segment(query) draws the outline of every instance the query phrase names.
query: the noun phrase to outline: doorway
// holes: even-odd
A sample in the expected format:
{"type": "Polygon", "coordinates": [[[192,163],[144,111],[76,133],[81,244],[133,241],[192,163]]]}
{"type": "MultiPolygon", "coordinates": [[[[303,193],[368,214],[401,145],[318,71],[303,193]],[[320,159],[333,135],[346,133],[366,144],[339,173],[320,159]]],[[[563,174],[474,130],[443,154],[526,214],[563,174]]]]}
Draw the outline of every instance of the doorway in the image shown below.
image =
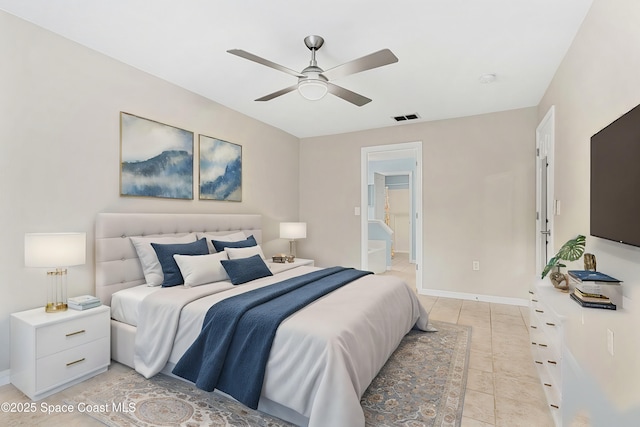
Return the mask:
{"type": "Polygon", "coordinates": [[[409,192],[407,196],[410,204],[408,211],[409,230],[406,237],[409,241],[407,249],[407,258],[415,272],[415,283],[417,292],[422,291],[422,273],[421,269],[422,253],[422,142],[413,142],[369,147],[362,147],[361,153],[361,268],[369,271],[370,255],[370,247],[379,241],[370,238],[370,222],[383,221],[375,216],[376,204],[380,207],[380,189],[375,187],[384,186],[383,191],[387,198],[386,186],[387,178],[392,179],[396,177],[407,177],[408,181],[407,187],[409,192]],[[384,179],[385,184],[380,183],[381,175],[384,179]],[[374,181],[377,175],[379,184],[374,181]]]}
{"type": "Polygon", "coordinates": [[[554,198],[554,167],[555,117],[555,106],[551,107],[536,129],[536,274],[540,275],[547,263],[550,256],[549,252],[553,250],[554,215],[558,213],[559,208],[554,198]]]}

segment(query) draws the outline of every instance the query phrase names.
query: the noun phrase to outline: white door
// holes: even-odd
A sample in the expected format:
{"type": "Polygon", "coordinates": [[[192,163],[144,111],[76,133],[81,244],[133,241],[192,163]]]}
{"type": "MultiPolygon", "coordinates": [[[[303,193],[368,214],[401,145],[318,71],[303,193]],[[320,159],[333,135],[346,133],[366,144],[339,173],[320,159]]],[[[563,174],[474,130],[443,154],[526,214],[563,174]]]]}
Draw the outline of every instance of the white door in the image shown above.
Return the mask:
{"type": "Polygon", "coordinates": [[[555,110],[553,105],[536,129],[536,180],[537,184],[536,195],[536,274],[540,275],[553,251],[553,222],[556,211],[556,205],[553,192],[553,172],[555,117],[555,110]]]}

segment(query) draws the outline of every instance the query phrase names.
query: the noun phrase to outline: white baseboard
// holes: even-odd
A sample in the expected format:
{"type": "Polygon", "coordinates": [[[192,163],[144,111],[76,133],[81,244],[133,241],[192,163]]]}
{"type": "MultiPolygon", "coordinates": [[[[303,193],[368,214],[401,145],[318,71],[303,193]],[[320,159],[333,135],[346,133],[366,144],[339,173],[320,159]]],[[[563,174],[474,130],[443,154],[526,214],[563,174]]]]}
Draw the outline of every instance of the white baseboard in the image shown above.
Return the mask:
{"type": "Polygon", "coordinates": [[[469,300],[511,305],[522,306],[529,306],[529,300],[527,299],[504,297],[487,295],[456,292],[447,291],[432,289],[422,289],[418,292],[423,295],[469,300]]]}
{"type": "Polygon", "coordinates": [[[0,374],[0,386],[9,384],[10,382],[10,370],[8,369],[4,371],[1,371],[0,374]]]}

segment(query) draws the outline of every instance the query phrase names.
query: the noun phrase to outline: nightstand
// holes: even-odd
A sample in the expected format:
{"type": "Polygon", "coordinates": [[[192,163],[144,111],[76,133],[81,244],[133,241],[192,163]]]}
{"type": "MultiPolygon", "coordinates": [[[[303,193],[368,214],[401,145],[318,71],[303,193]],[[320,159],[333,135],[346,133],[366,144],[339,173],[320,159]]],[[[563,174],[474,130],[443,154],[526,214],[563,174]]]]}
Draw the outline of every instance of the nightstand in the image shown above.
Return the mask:
{"type": "Polygon", "coordinates": [[[26,395],[33,400],[39,400],[107,370],[110,363],[110,309],[107,305],[80,311],[70,309],[60,313],[47,313],[41,308],[11,314],[11,382],[26,395]]]}
{"type": "Polygon", "coordinates": [[[280,263],[268,262],[269,267],[273,273],[277,273],[295,268],[301,266],[314,266],[314,260],[310,259],[295,258],[293,263],[288,262],[284,263],[280,263]]]}
{"type": "Polygon", "coordinates": [[[314,260],[310,259],[295,258],[293,263],[287,263],[285,264],[291,265],[295,267],[300,266],[314,266],[314,260]]]}

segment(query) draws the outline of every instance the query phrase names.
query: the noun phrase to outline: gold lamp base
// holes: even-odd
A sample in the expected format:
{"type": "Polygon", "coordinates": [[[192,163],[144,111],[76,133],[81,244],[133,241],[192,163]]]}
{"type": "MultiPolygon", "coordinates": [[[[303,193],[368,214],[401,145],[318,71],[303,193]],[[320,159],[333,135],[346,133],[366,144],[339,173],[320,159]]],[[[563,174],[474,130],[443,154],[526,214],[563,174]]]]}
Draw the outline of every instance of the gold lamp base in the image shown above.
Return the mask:
{"type": "Polygon", "coordinates": [[[45,310],[48,313],[55,313],[65,311],[68,309],[68,305],[65,303],[47,303],[45,310]]]}
{"type": "Polygon", "coordinates": [[[56,270],[47,272],[49,279],[49,284],[47,298],[47,303],[44,310],[48,313],[56,313],[65,311],[68,309],[67,302],[67,270],[63,268],[57,268],[56,270]]]}

